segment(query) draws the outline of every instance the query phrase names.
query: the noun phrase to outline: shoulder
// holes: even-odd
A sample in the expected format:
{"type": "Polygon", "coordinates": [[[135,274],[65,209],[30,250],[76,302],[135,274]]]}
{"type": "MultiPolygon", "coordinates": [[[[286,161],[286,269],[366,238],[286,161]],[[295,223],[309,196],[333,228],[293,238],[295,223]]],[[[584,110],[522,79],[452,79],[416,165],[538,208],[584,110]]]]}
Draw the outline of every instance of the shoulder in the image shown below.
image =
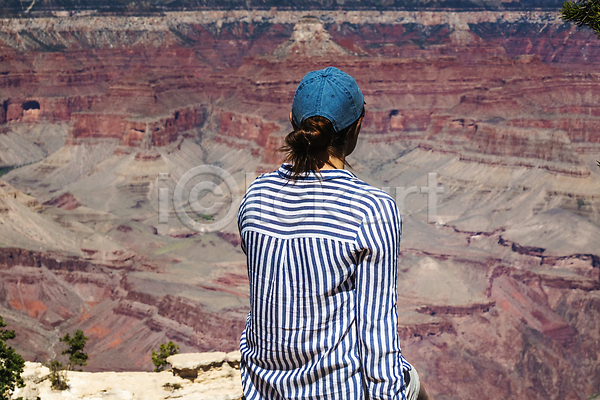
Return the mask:
{"type": "Polygon", "coordinates": [[[360,248],[373,247],[373,243],[379,243],[375,248],[379,246],[383,237],[387,237],[393,243],[400,239],[402,231],[402,220],[394,198],[388,193],[382,189],[376,188],[357,178],[355,183],[361,194],[363,199],[360,203],[362,207],[362,219],[356,239],[360,248]]]}
{"type": "Polygon", "coordinates": [[[363,197],[361,202],[362,208],[362,219],[355,240],[357,247],[360,251],[367,249],[372,254],[385,254],[393,246],[399,245],[400,237],[402,233],[402,220],[395,201],[391,195],[382,189],[376,188],[362,181],[358,180],[356,183],[360,189],[363,197]]]}
{"type": "Polygon", "coordinates": [[[250,197],[259,193],[261,189],[266,188],[275,184],[278,185],[280,184],[277,173],[275,172],[265,173],[260,175],[253,180],[247,188],[245,193],[244,198],[250,197]]]}
{"type": "Polygon", "coordinates": [[[399,214],[395,200],[391,195],[382,189],[373,186],[358,178],[352,179],[356,192],[355,193],[356,198],[361,200],[357,203],[360,204],[366,217],[368,215],[379,215],[383,213],[399,217],[399,214]]]}

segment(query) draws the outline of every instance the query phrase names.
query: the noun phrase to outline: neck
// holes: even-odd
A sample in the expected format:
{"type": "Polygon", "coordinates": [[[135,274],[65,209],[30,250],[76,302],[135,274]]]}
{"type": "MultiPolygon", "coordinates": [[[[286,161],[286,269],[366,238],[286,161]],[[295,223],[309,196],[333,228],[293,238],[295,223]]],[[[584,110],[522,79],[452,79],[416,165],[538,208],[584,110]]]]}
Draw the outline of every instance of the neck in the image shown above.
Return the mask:
{"type": "Polygon", "coordinates": [[[320,170],[339,169],[344,169],[344,164],[343,160],[333,156],[330,156],[328,162],[329,163],[323,163],[323,165],[319,168],[320,170]]]}

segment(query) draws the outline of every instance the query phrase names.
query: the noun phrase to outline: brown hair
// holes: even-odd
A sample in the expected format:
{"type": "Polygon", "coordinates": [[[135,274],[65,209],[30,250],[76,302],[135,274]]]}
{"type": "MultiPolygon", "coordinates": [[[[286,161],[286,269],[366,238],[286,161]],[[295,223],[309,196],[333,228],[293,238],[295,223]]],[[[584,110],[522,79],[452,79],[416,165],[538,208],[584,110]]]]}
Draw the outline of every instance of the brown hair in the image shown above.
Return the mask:
{"type": "Polygon", "coordinates": [[[351,167],[344,157],[343,151],[348,138],[348,134],[357,128],[358,123],[365,113],[364,108],[361,115],[356,121],[349,126],[337,132],[335,130],[330,120],[322,116],[315,116],[307,118],[297,127],[292,120],[294,130],[286,136],[284,145],[277,150],[287,153],[285,161],[292,165],[291,171],[292,171],[291,179],[296,180],[302,175],[310,171],[318,171],[320,164],[324,163],[334,167],[328,160],[329,156],[333,156],[342,160],[345,166],[351,167]]]}

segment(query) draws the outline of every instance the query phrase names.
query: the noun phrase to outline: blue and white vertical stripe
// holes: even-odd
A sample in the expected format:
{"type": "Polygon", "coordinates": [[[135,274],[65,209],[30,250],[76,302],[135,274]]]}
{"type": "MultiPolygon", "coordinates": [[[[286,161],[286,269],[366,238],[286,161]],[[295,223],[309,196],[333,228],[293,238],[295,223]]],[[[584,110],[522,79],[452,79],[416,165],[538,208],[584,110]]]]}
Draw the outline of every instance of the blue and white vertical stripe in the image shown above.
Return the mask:
{"type": "Polygon", "coordinates": [[[401,229],[401,223],[395,202],[388,194],[367,184],[348,171],[339,169],[308,173],[296,181],[290,181],[290,164],[283,164],[278,170],[258,177],[249,188],[240,206],[238,221],[243,249],[246,254],[250,284],[250,311],[241,340],[242,361],[241,366],[244,393],[247,400],[306,399],[332,400],[371,399],[405,399],[403,372],[412,368],[402,356],[397,329],[396,293],[397,266],[401,229]]]}

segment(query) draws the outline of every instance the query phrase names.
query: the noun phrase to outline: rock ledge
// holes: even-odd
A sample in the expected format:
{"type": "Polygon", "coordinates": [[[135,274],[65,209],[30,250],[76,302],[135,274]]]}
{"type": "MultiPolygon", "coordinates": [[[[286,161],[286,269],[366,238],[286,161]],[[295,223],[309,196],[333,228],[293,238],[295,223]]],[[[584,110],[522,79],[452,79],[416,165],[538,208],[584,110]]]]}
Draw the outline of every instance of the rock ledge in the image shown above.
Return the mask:
{"type": "Polygon", "coordinates": [[[71,371],[67,372],[68,389],[64,391],[52,391],[49,379],[49,370],[40,363],[27,362],[22,376],[26,386],[14,392],[10,399],[22,398],[26,400],[49,399],[53,400],[74,399],[90,400],[94,399],[127,400],[158,400],[173,398],[184,400],[238,400],[242,398],[241,378],[239,368],[240,352],[225,353],[199,353],[181,354],[169,357],[173,370],[156,373],[152,372],[99,372],[95,373],[71,371]],[[192,379],[185,374],[193,375],[192,379]]]}

